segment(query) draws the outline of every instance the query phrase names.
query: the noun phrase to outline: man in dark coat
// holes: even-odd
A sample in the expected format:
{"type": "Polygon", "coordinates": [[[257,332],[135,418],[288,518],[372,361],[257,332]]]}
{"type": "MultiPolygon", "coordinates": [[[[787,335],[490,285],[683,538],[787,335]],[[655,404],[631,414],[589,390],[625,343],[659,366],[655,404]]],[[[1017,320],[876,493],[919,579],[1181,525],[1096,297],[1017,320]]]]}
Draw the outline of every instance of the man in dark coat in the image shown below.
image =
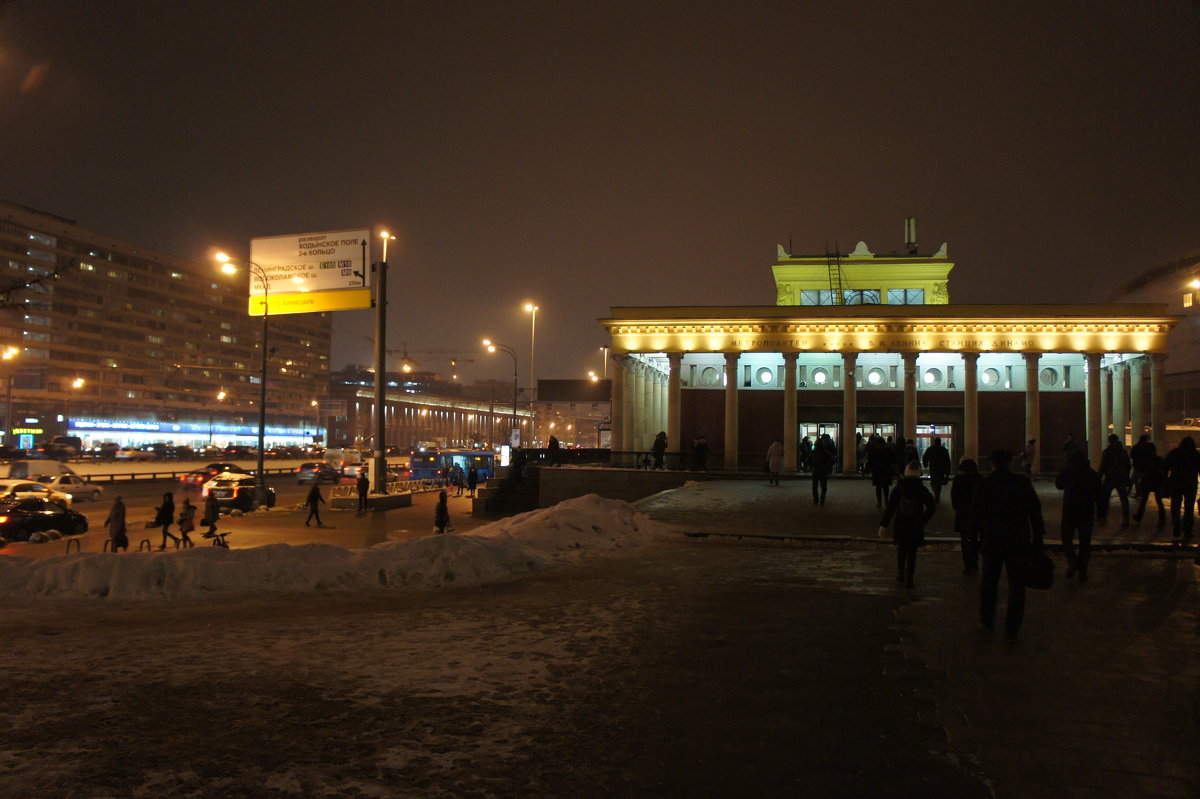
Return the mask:
{"type": "Polygon", "coordinates": [[[914,459],[906,466],[903,477],[892,492],[880,523],[880,536],[884,535],[894,518],[893,539],[897,547],[897,579],[909,588],[914,588],[915,561],[918,548],[924,544],[924,525],[934,514],[936,507],[933,497],[921,481],[921,465],[914,459]]]}
{"type": "Polygon", "coordinates": [[[940,495],[943,485],[947,482],[951,467],[949,452],[942,444],[940,438],[936,436],[932,438],[931,446],[926,449],[922,457],[922,463],[930,475],[930,486],[935,503],[940,502],[940,495]]]}
{"type": "Polygon", "coordinates": [[[882,507],[888,502],[892,482],[895,476],[896,458],[896,450],[893,446],[883,441],[881,437],[874,435],[868,445],[867,454],[867,468],[870,473],[876,496],[877,508],[882,507]]]}
{"type": "Polygon", "coordinates": [[[359,513],[366,512],[369,508],[368,497],[370,482],[365,471],[361,471],[356,480],[356,489],[358,498],[357,511],[359,513]]]}
{"type": "Polygon", "coordinates": [[[970,523],[970,506],[974,492],[982,478],[978,470],[978,465],[973,459],[963,458],[960,462],[958,471],[951,484],[951,503],[955,514],[954,529],[960,536],[960,545],[965,574],[976,574],[979,569],[978,540],[971,532],[970,523]]]}
{"type": "Polygon", "coordinates": [[[1130,449],[1130,455],[1132,467],[1131,484],[1131,496],[1140,496],[1141,474],[1144,469],[1149,466],[1157,455],[1156,448],[1148,434],[1142,434],[1139,439],[1130,449]]]}
{"type": "Polygon", "coordinates": [[[1191,538],[1194,524],[1194,507],[1197,488],[1198,473],[1200,473],[1200,455],[1197,451],[1195,440],[1190,436],[1185,436],[1177,447],[1171,450],[1164,459],[1164,466],[1166,471],[1165,488],[1171,499],[1171,518],[1174,538],[1181,538],[1181,529],[1184,538],[1191,538]],[[1180,515],[1183,511],[1182,528],[1180,515]]]}
{"type": "Polygon", "coordinates": [[[319,514],[319,505],[326,503],[320,491],[320,483],[314,482],[305,500],[305,504],[309,512],[305,522],[305,526],[310,526],[310,522],[315,518],[318,527],[323,527],[319,514]]]}
{"type": "Polygon", "coordinates": [[[1078,572],[1080,582],[1086,582],[1093,528],[1094,509],[1102,492],[1099,475],[1089,464],[1085,455],[1076,449],[1068,456],[1066,465],[1056,477],[1056,487],[1063,491],[1063,500],[1060,530],[1061,539],[1067,562],[1066,578],[1070,579],[1078,572]],[[1079,548],[1077,555],[1074,541],[1076,532],[1078,536],[1079,548]]]}
{"type": "Polygon", "coordinates": [[[1120,500],[1122,512],[1122,527],[1129,527],[1129,491],[1131,462],[1128,454],[1117,436],[1113,434],[1108,436],[1108,444],[1102,454],[1099,471],[1102,482],[1101,494],[1097,506],[1097,518],[1102,522],[1106,520],[1111,493],[1115,489],[1120,500]]]}
{"type": "Polygon", "coordinates": [[[1154,494],[1158,511],[1157,527],[1161,528],[1165,526],[1167,516],[1164,504],[1164,494],[1165,462],[1163,457],[1157,455],[1156,446],[1144,436],[1146,446],[1138,460],[1133,463],[1137,478],[1138,504],[1133,516],[1133,521],[1138,524],[1144,517],[1150,494],[1154,494]]]}
{"type": "Polygon", "coordinates": [[[811,475],[812,492],[814,505],[824,505],[828,486],[828,477],[834,463],[834,454],[831,448],[818,441],[811,454],[809,460],[811,475]]]}
{"type": "Polygon", "coordinates": [[[1006,572],[1009,587],[1005,619],[1005,629],[1009,640],[1015,642],[1024,615],[1025,595],[1024,574],[1029,556],[1044,546],[1044,526],[1040,503],[1029,477],[1011,472],[1012,453],[1006,450],[997,450],[989,456],[994,470],[981,480],[974,493],[969,512],[969,523],[972,534],[977,536],[983,557],[983,568],[980,591],[980,626],[989,631],[993,629],[996,610],[998,582],[1002,571],[1006,572]]]}

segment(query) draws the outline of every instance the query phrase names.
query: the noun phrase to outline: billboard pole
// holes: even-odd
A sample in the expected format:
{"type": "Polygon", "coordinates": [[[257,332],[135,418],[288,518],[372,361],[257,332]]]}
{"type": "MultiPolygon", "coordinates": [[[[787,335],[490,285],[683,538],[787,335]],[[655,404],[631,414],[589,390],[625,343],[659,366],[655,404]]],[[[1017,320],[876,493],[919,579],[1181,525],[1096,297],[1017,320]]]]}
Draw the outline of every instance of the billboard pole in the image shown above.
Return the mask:
{"type": "Polygon", "coordinates": [[[386,318],[387,292],[387,244],[396,238],[385,231],[380,234],[383,241],[383,255],[376,272],[375,301],[375,427],[374,456],[372,466],[372,492],[376,494],[387,494],[386,441],[385,411],[386,407],[386,318]]]}

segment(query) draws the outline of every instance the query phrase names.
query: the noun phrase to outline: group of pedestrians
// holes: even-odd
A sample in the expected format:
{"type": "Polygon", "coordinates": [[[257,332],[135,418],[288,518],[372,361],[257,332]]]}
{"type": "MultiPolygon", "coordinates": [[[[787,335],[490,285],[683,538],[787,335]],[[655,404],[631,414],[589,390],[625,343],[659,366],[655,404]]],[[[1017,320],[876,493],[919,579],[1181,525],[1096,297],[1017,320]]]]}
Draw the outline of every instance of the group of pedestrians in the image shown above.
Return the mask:
{"type": "MultiPolygon", "coordinates": [[[[162,537],[158,551],[166,550],[168,540],[174,542],[177,548],[186,548],[195,546],[189,535],[195,530],[198,507],[185,497],[177,515],[173,492],[165,492],[159,506],[155,507],[155,517],[145,526],[160,529],[162,537]],[[171,534],[171,526],[178,524],[178,535],[171,534]]],[[[107,530],[112,552],[129,551],[128,527],[126,516],[126,507],[121,496],[117,496],[103,524],[107,530]]],[[[209,534],[215,533],[220,513],[220,507],[215,496],[210,493],[205,503],[205,512],[200,524],[209,525],[209,534]]]]}

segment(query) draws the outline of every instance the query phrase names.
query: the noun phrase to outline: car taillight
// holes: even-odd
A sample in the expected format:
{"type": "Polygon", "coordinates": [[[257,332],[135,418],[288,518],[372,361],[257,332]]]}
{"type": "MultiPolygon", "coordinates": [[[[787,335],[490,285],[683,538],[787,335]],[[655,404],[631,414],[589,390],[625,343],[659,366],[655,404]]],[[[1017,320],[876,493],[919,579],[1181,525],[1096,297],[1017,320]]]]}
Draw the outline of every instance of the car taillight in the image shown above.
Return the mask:
{"type": "Polygon", "coordinates": [[[0,516],[0,524],[3,524],[8,522],[9,518],[8,516],[0,516]]]}

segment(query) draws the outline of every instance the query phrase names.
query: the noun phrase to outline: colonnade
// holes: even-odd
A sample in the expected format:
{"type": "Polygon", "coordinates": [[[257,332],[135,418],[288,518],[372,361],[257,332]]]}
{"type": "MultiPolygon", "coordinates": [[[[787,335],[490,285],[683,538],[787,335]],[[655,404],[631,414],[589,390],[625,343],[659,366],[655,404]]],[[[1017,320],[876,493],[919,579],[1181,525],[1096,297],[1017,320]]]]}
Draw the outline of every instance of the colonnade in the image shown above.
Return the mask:
{"type": "MultiPolygon", "coordinates": [[[[1149,353],[1101,368],[1102,352],[1084,353],[1087,364],[1085,431],[1090,462],[1097,466],[1111,425],[1120,433],[1131,422],[1135,442],[1145,425],[1146,402],[1142,376],[1148,366],[1150,378],[1149,414],[1152,440],[1165,441],[1165,353],[1149,353]]],[[[658,431],[666,430],[670,449],[682,452],[681,431],[682,384],[681,375],[683,353],[666,353],[669,368],[666,373],[627,353],[612,353],[612,450],[620,452],[645,452],[658,431]]],[[[782,352],[784,407],[781,436],[784,447],[784,470],[794,472],[797,466],[797,352],[782,352]]],[[[960,352],[964,365],[963,410],[963,455],[979,458],[978,352],[960,352]]],[[[1041,471],[1041,418],[1039,365],[1042,352],[1021,352],[1025,368],[1025,440],[1038,439],[1032,470],[1041,471]]],[[[724,469],[737,469],[740,380],[726,379],[724,389],[724,469]]],[[[918,414],[917,352],[900,352],[903,365],[903,407],[901,435],[915,439],[918,414]]],[[[842,438],[852,441],[857,421],[857,386],[854,377],[843,380],[842,438]]],[[[854,472],[856,455],[854,447],[840,446],[842,472],[854,472]]],[[[842,375],[856,375],[858,352],[842,352],[842,375]]],[[[726,375],[737,375],[741,352],[723,352],[726,375]]]]}

